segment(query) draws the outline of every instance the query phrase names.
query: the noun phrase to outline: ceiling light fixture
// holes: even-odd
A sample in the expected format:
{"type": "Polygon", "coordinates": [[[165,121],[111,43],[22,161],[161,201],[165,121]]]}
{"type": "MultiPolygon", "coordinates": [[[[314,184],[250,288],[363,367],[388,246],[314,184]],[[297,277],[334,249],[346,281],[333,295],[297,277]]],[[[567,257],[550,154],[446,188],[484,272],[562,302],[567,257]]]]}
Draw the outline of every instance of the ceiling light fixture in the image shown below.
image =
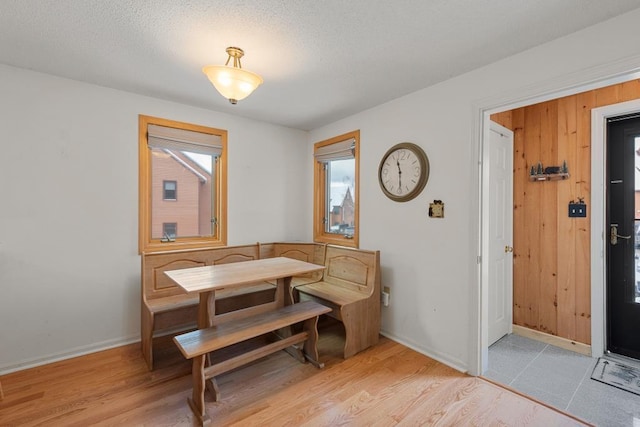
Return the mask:
{"type": "Polygon", "coordinates": [[[240,58],[245,54],[242,49],[235,47],[228,47],[226,50],[228,57],[227,61],[224,66],[204,66],[203,71],[217,90],[234,105],[240,100],[244,99],[254,91],[259,85],[263,83],[263,79],[258,75],[252,72],[242,69],[240,58]],[[228,65],[233,57],[233,67],[228,65]]]}

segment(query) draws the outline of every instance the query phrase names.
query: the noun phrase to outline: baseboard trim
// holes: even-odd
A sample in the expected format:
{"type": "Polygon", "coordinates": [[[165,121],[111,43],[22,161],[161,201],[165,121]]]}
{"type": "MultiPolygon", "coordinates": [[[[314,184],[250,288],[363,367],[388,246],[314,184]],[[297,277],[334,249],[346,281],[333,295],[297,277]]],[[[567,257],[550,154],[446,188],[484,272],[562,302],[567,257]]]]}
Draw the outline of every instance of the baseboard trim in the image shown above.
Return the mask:
{"type": "Polygon", "coordinates": [[[512,326],[514,334],[549,344],[568,350],[573,351],[588,356],[592,356],[591,346],[586,344],[563,338],[513,324],[512,326]]]}
{"type": "Polygon", "coordinates": [[[443,354],[423,348],[408,340],[385,331],[380,331],[380,335],[384,336],[413,350],[435,360],[460,372],[468,374],[469,372],[467,365],[462,361],[453,359],[443,354]]]}
{"type": "Polygon", "coordinates": [[[136,335],[127,338],[108,340],[84,346],[80,346],[69,350],[23,361],[21,362],[0,367],[0,375],[3,375],[52,363],[105,350],[130,344],[140,341],[140,336],[136,335]]]}

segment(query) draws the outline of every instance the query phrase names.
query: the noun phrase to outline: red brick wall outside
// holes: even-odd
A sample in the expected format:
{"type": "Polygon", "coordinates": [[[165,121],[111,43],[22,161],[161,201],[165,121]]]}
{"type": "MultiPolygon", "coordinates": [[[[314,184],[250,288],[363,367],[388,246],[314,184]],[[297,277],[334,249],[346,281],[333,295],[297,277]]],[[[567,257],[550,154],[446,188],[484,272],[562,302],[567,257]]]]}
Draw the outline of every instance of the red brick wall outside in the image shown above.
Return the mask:
{"type": "Polygon", "coordinates": [[[152,204],[152,238],[157,239],[163,238],[163,223],[177,223],[177,237],[185,237],[211,235],[211,176],[204,170],[184,156],[179,158],[208,179],[203,184],[198,176],[174,158],[168,154],[154,151],[152,155],[152,204]],[[177,181],[177,200],[163,200],[163,184],[164,180],[177,181]]]}

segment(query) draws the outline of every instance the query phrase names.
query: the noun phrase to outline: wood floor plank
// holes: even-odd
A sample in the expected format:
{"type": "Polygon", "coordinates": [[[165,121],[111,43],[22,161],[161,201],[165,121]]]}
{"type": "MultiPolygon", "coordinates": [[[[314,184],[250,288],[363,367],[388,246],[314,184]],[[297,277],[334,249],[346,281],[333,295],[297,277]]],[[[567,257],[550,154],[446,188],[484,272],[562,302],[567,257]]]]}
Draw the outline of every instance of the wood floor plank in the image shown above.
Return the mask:
{"type": "MultiPolygon", "coordinates": [[[[479,425],[564,426],[583,425],[575,419],[479,378],[470,377],[388,339],[382,337],[378,345],[346,360],[340,358],[345,334],[338,323],[321,325],[319,346],[320,356],[326,367],[320,370],[309,364],[301,364],[283,351],[217,377],[223,400],[214,403],[207,395],[206,406],[215,426],[239,425],[246,426],[304,426],[367,425],[376,426],[413,425],[449,426],[479,425]]],[[[149,373],[140,353],[139,345],[131,345],[1,376],[5,397],[0,403],[0,426],[84,426],[91,425],[158,426],[193,426],[197,424],[186,400],[191,392],[190,362],[184,359],[169,339],[160,339],[157,346],[157,368],[149,373]]]]}

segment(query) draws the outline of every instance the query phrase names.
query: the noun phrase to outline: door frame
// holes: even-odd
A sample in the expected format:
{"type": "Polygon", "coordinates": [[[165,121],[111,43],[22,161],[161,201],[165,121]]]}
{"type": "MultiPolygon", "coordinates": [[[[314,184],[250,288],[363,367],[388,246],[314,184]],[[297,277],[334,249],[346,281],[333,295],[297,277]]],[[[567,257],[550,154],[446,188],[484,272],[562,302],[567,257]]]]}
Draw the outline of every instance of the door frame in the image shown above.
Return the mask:
{"type": "MultiPolygon", "coordinates": [[[[475,242],[470,249],[472,256],[476,259],[476,263],[470,267],[477,286],[472,290],[470,321],[470,350],[468,372],[472,375],[480,375],[488,369],[488,323],[487,284],[482,272],[483,245],[486,238],[484,224],[488,219],[483,215],[486,196],[483,179],[483,157],[490,124],[490,116],[495,113],[514,109],[635,79],[640,79],[640,55],[634,55],[617,61],[566,75],[530,86],[516,88],[508,91],[500,96],[479,100],[472,103],[474,143],[473,148],[474,170],[472,187],[477,189],[472,201],[477,217],[471,220],[472,229],[476,230],[475,242]]],[[[603,223],[602,206],[594,205],[594,201],[604,204],[601,193],[593,193],[596,181],[592,181],[591,250],[592,257],[591,274],[592,286],[591,303],[592,309],[591,328],[592,356],[597,358],[598,352],[604,349],[604,327],[603,296],[604,292],[602,243],[598,246],[593,242],[602,242],[604,228],[603,223]],[[597,208],[600,216],[594,217],[597,208]],[[594,237],[597,228],[600,234],[594,237]],[[601,262],[594,262],[600,258],[601,262]]],[[[600,174],[596,177],[603,184],[604,159],[599,145],[599,152],[594,151],[594,143],[592,139],[591,159],[592,165],[592,180],[595,172],[600,174]],[[595,161],[597,155],[600,161],[595,161]]]]}
{"type": "Polygon", "coordinates": [[[606,118],[640,112],[640,99],[630,101],[592,109],[591,120],[591,195],[591,213],[591,313],[592,357],[599,357],[603,355],[606,349],[606,296],[607,234],[606,199],[607,195],[606,176],[607,142],[606,127],[606,118]]]}

